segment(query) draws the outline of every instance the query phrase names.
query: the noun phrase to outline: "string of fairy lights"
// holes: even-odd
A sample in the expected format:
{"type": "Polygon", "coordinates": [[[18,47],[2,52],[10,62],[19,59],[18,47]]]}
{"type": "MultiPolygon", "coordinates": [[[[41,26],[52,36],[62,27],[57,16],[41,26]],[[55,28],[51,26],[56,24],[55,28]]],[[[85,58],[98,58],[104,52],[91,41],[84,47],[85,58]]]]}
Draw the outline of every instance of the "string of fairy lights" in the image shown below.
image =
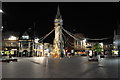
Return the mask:
{"type": "MultiPolygon", "coordinates": [[[[79,38],[75,36],[74,34],[68,31],[62,27],[61,27],[64,32],[74,39],[76,40],[83,40],[86,39],[86,40],[106,40],[106,39],[110,39],[111,37],[108,37],[108,38],[93,39],[93,38],[80,38],[80,37],[79,38]]],[[[48,33],[44,36],[40,38],[39,38],[39,42],[43,41],[44,39],[46,39],[49,35],[52,34],[52,32],[54,32],[56,30],[54,29],[48,33]]],[[[64,35],[65,36],[65,35],[64,35]]],[[[65,37],[64,38],[65,38],[65,37]]]]}

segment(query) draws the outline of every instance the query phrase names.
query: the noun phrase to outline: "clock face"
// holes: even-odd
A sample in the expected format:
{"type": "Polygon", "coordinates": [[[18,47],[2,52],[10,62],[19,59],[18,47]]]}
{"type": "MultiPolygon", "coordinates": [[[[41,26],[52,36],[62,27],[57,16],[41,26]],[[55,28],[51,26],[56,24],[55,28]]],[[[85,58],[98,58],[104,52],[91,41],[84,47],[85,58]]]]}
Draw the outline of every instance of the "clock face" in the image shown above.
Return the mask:
{"type": "Polygon", "coordinates": [[[63,21],[61,20],[63,19],[55,19],[56,24],[58,21],[58,23],[63,21]]]}
{"type": "Polygon", "coordinates": [[[55,19],[55,22],[58,22],[58,19],[55,19]]]}

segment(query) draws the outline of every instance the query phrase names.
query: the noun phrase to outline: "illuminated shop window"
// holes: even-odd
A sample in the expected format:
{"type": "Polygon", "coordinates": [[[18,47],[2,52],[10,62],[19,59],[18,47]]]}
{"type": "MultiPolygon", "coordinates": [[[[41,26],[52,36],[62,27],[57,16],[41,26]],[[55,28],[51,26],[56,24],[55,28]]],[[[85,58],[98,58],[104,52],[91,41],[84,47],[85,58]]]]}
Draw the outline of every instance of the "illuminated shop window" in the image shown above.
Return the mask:
{"type": "Polygon", "coordinates": [[[11,36],[7,39],[10,40],[16,40],[18,39],[14,36],[11,36]]]}
{"type": "Polygon", "coordinates": [[[22,36],[23,39],[29,39],[29,36],[22,36]]]}
{"type": "Polygon", "coordinates": [[[25,32],[22,37],[24,39],[29,39],[29,36],[27,32],[25,32]]]}

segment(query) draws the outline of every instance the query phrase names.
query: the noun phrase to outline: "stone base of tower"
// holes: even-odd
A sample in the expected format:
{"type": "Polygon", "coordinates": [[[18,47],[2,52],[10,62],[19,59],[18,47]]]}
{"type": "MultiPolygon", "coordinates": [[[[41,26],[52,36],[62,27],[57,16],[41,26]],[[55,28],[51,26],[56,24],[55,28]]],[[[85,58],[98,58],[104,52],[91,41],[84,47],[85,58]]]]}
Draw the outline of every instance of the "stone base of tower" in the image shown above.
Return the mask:
{"type": "Polygon", "coordinates": [[[60,57],[60,53],[58,49],[55,48],[53,51],[53,58],[59,58],[60,57]]]}
{"type": "Polygon", "coordinates": [[[59,52],[55,51],[52,53],[53,57],[53,58],[57,58],[64,57],[64,53],[59,52]]]}
{"type": "Polygon", "coordinates": [[[59,53],[54,52],[53,54],[53,58],[59,58],[59,56],[60,58],[59,53]]]}

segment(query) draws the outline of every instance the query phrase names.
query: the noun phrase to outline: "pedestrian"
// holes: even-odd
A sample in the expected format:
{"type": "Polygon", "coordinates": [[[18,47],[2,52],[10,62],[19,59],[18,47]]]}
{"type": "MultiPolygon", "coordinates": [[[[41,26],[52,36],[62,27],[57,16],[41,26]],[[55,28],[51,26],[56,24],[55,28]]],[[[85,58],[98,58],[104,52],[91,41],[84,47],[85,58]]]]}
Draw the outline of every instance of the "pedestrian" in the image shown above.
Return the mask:
{"type": "Polygon", "coordinates": [[[100,55],[100,58],[104,58],[104,52],[102,51],[100,55]]]}
{"type": "Polygon", "coordinates": [[[11,52],[9,55],[9,58],[12,58],[11,52]]]}
{"type": "Polygon", "coordinates": [[[65,53],[66,57],[68,54],[66,51],[65,53]]]}
{"type": "Polygon", "coordinates": [[[72,53],[68,52],[68,56],[70,59],[71,55],[71,54],[72,53]]]}
{"type": "Polygon", "coordinates": [[[94,57],[93,56],[93,51],[91,50],[90,49],[88,53],[90,58],[94,57]]]}
{"type": "Polygon", "coordinates": [[[97,55],[97,52],[95,50],[94,54],[96,58],[97,55]]]}
{"type": "Polygon", "coordinates": [[[61,52],[60,57],[64,57],[64,54],[62,53],[61,52]]]}

